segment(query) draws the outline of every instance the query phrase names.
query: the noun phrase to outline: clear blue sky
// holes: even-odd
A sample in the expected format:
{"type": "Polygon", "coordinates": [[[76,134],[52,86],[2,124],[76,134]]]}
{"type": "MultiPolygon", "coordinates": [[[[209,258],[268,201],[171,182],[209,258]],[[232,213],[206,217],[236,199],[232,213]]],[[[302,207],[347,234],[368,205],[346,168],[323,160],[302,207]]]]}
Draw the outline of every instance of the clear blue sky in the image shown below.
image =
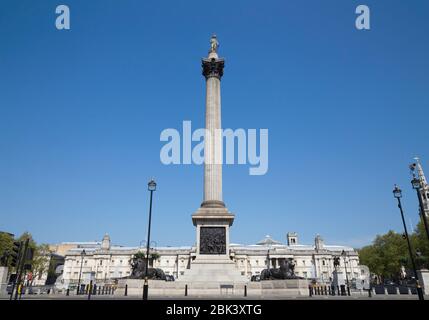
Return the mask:
{"type": "Polygon", "coordinates": [[[418,222],[416,197],[410,186],[408,166],[414,156],[419,154],[429,175],[429,42],[429,1],[318,1],[320,0],[236,1],[85,1],[69,0],[59,1],[1,0],[0,10],[0,229],[19,234],[28,229],[38,242],[82,241],[100,239],[107,231],[116,244],[137,245],[146,236],[148,203],[147,181],[153,176],[159,184],[155,194],[152,238],[160,245],[189,245],[194,243],[195,233],[190,216],[202,202],[203,166],[165,166],[159,161],[160,133],[165,128],[181,128],[182,120],[191,120],[195,126],[204,126],[205,83],[201,73],[200,58],[207,54],[209,37],[215,31],[221,44],[220,53],[227,61],[222,82],[223,126],[230,128],[269,128],[269,172],[264,176],[249,176],[247,166],[228,166],[224,168],[224,200],[236,217],[231,236],[233,242],[253,244],[267,233],[284,242],[286,231],[297,231],[301,242],[311,243],[318,232],[329,243],[347,244],[358,247],[371,241],[375,235],[392,229],[402,231],[401,220],[392,193],[393,183],[402,185],[407,221],[418,222]],[[71,12],[71,31],[58,31],[55,27],[55,7],[60,4],[69,4],[71,12]],[[358,31],[355,27],[355,7],[365,3],[371,8],[371,31],[358,31]]]}

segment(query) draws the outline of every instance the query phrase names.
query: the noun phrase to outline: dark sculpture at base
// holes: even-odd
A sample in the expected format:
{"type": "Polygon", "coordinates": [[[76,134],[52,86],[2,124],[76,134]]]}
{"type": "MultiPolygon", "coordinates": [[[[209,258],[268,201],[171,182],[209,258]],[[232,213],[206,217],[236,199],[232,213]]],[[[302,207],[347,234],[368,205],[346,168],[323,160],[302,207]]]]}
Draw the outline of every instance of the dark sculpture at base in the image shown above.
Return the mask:
{"type": "Polygon", "coordinates": [[[261,272],[260,279],[261,280],[269,280],[290,279],[305,279],[302,277],[296,276],[294,272],[295,264],[292,258],[290,258],[281,261],[280,266],[279,268],[275,268],[265,269],[261,272]]]}
{"type": "MultiPolygon", "coordinates": [[[[146,259],[145,259],[141,257],[134,257],[131,262],[132,272],[130,276],[126,277],[128,279],[144,279],[146,274],[146,259]]],[[[166,280],[166,276],[163,270],[159,268],[148,268],[147,276],[149,280],[166,280]]]]}

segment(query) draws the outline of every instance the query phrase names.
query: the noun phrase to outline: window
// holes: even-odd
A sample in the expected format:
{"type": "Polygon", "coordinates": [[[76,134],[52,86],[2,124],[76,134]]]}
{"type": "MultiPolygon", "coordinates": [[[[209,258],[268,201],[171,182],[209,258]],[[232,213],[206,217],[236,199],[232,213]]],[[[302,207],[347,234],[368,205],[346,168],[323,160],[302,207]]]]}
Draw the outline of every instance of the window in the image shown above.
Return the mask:
{"type": "Polygon", "coordinates": [[[303,277],[307,279],[307,272],[303,272],[303,277]]]}
{"type": "Polygon", "coordinates": [[[181,271],[180,274],[183,275],[184,275],[184,271],[181,271]]]}
{"type": "Polygon", "coordinates": [[[78,265],[79,264],[79,260],[76,260],[76,264],[78,265]]]}
{"type": "Polygon", "coordinates": [[[122,264],[123,262],[123,260],[119,260],[121,261],[118,263],[122,264]]]}
{"type": "Polygon", "coordinates": [[[87,265],[87,260],[84,260],[84,265],[87,265]]]}
{"type": "Polygon", "coordinates": [[[291,238],[291,244],[295,244],[296,242],[297,241],[293,238],[291,238]]]}
{"type": "Polygon", "coordinates": [[[306,265],[305,260],[302,260],[303,267],[304,266],[306,265]]]}
{"type": "Polygon", "coordinates": [[[111,260],[112,264],[114,264],[115,260],[111,259],[113,260],[111,260]]]}
{"type": "Polygon", "coordinates": [[[325,260],[322,260],[322,265],[325,266],[325,260]]]}
{"type": "Polygon", "coordinates": [[[99,266],[100,265],[101,266],[103,262],[103,260],[100,260],[99,266]]]}
{"type": "Polygon", "coordinates": [[[244,270],[242,273],[241,271],[241,275],[244,276],[245,274],[244,270]]]}

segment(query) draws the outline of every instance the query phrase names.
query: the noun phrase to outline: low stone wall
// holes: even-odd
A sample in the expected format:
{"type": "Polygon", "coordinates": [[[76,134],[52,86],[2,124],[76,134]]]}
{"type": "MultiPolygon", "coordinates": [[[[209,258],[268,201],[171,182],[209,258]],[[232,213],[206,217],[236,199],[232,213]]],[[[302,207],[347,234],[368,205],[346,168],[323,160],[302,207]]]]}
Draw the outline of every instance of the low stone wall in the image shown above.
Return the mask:
{"type": "MultiPolygon", "coordinates": [[[[192,282],[188,283],[180,281],[176,281],[172,282],[159,280],[149,280],[149,294],[155,297],[176,298],[184,297],[194,298],[203,297],[236,298],[241,298],[245,297],[252,298],[281,299],[282,297],[305,296],[309,296],[308,286],[309,282],[307,280],[295,279],[289,280],[273,280],[257,282],[228,283],[214,282],[192,282]]],[[[135,279],[121,279],[114,294],[120,296],[125,296],[125,288],[127,285],[127,296],[142,296],[144,281],[135,279]]]]}

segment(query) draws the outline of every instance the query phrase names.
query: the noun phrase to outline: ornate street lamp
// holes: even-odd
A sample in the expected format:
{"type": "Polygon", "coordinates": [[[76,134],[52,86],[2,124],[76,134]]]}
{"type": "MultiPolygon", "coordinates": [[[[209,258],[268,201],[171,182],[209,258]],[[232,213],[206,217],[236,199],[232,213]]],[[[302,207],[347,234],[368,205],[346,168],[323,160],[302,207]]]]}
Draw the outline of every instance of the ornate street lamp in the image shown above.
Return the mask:
{"type": "Polygon", "coordinates": [[[150,240],[151,223],[152,205],[153,192],[156,190],[156,182],[152,179],[151,179],[148,184],[148,189],[150,192],[150,197],[149,216],[148,231],[146,254],[146,264],[145,275],[143,291],[143,300],[148,300],[148,276],[149,260],[150,240]]]}
{"type": "Polygon", "coordinates": [[[395,186],[393,192],[395,198],[397,199],[398,203],[398,207],[400,210],[402,220],[403,224],[409,252],[410,257],[416,282],[417,291],[419,299],[420,300],[424,300],[423,292],[418,280],[415,262],[409,237],[405,221],[404,216],[403,210],[401,202],[402,192],[400,188],[396,185],[395,186]]]}
{"type": "Polygon", "coordinates": [[[86,257],[86,253],[85,249],[83,250],[82,251],[80,255],[81,255],[81,263],[79,275],[78,281],[77,292],[76,294],[79,295],[80,293],[80,286],[82,270],[83,262],[85,255],[86,257]]]}
{"type": "MultiPolygon", "coordinates": [[[[416,177],[414,173],[413,174],[413,178],[411,181],[412,186],[416,191],[419,203],[420,213],[421,218],[423,221],[425,229],[428,239],[429,241],[429,230],[425,211],[422,197],[421,193],[422,185],[421,180],[416,177]]],[[[411,170],[414,170],[412,166],[410,166],[411,170]]]]}
{"type": "Polygon", "coordinates": [[[346,260],[347,254],[348,253],[344,250],[343,249],[341,254],[343,257],[344,263],[346,276],[347,290],[348,296],[351,296],[349,282],[347,268],[346,260]]]}

